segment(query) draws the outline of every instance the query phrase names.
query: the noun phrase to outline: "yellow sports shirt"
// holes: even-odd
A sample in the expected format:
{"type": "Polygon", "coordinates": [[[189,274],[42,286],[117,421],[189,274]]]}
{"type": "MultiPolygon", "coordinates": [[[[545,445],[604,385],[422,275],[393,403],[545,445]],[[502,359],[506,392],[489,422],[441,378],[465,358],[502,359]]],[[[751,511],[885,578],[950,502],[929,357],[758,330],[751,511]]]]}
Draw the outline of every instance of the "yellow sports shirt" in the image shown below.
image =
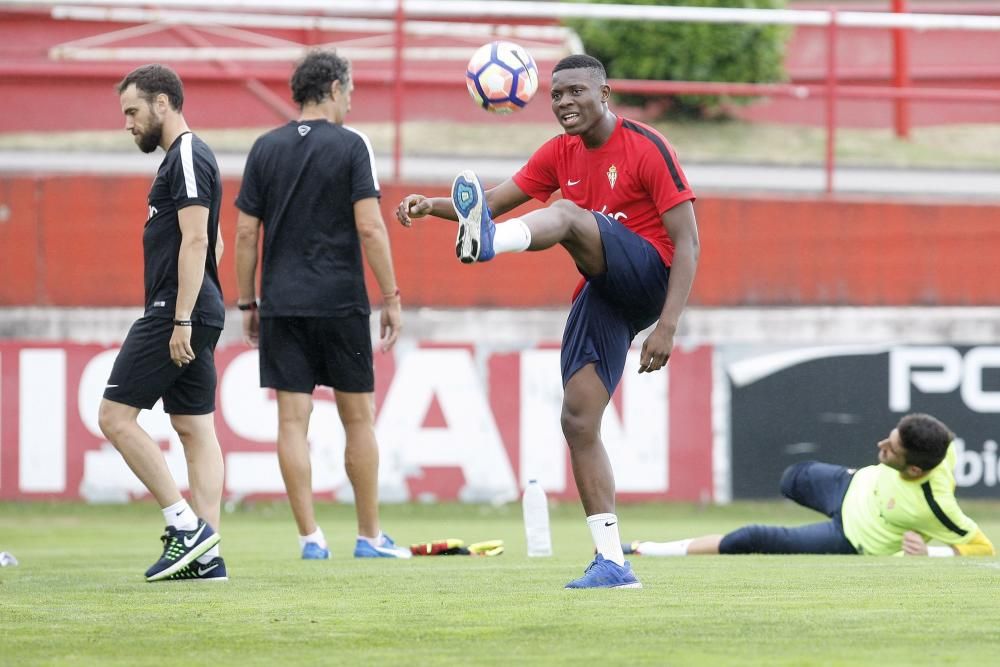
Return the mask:
{"type": "Polygon", "coordinates": [[[881,464],[860,468],[854,475],[844,499],[842,507],[842,521],[845,535],[859,553],[870,555],[897,555],[902,553],[902,538],[906,531],[914,531],[922,535],[926,541],[933,539],[957,547],[961,555],[992,555],[994,551],[992,545],[979,529],[976,523],[961,511],[954,494],[955,486],[954,471],[957,455],[953,443],[942,462],[921,479],[905,480],[897,470],[881,464]]]}

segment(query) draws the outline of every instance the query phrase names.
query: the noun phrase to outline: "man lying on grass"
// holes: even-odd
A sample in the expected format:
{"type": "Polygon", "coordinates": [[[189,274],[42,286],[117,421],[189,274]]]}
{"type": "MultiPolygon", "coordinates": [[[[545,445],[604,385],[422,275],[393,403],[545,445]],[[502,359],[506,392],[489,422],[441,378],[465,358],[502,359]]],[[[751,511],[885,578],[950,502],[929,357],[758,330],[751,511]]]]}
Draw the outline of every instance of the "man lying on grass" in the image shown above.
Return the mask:
{"type": "Polygon", "coordinates": [[[903,417],[889,435],[878,443],[878,463],[855,470],[816,461],[801,462],[787,468],[781,479],[781,493],[797,503],[825,514],[831,520],[797,527],[747,525],[724,535],[712,535],[670,542],[637,541],[627,545],[626,552],[650,556],[676,556],[706,554],[863,554],[868,555],[995,556],[994,546],[973,520],[963,513],[954,495],[956,454],[951,431],[938,419],[925,414],[911,414],[903,417]],[[927,546],[934,539],[948,546],[927,546]]]}

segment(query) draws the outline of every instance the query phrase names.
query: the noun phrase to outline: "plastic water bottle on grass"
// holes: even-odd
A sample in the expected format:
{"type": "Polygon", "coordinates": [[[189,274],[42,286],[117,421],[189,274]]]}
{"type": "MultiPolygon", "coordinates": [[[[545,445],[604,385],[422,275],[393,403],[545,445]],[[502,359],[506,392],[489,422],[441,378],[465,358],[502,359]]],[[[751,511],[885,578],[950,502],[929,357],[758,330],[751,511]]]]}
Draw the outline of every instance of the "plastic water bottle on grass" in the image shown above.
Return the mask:
{"type": "Polygon", "coordinates": [[[529,481],[523,495],[523,513],[525,526],[527,546],[527,556],[532,557],[543,557],[552,555],[552,550],[547,499],[546,494],[535,479],[529,481]]]}

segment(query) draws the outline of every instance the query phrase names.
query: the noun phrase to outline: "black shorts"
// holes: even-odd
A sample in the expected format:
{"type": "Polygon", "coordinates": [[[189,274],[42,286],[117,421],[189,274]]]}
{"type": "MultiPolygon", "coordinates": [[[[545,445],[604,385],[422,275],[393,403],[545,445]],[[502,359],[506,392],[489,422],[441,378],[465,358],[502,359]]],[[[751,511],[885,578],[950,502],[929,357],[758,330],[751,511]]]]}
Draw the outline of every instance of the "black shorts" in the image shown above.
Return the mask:
{"type": "Polygon", "coordinates": [[[374,391],[374,376],[371,334],[368,316],[359,314],[340,317],[283,317],[261,318],[259,334],[260,386],[278,390],[301,393],[311,393],[317,385],[329,386],[338,391],[357,393],[370,393],[374,391]]]}
{"type": "Polygon", "coordinates": [[[192,327],[191,345],[195,355],[194,361],[183,367],[176,366],[170,358],[169,344],[174,328],[171,318],[143,317],[132,325],[115,361],[104,395],[106,399],[141,409],[150,409],[162,397],[165,413],[175,415],[202,415],[214,412],[217,377],[214,361],[214,350],[221,333],[220,328],[197,325],[192,327]]]}

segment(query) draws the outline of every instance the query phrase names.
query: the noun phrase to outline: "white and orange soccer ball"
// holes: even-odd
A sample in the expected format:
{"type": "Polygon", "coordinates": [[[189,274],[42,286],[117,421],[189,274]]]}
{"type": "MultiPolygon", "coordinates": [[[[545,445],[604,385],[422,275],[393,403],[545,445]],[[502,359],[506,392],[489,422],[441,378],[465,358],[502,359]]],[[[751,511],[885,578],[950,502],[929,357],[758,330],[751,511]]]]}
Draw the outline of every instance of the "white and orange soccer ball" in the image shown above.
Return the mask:
{"type": "Polygon", "coordinates": [[[474,53],[467,66],[466,81],[470,95],[480,107],[492,113],[505,114],[521,109],[529,102],[538,89],[538,71],[535,61],[525,49],[515,43],[507,41],[494,41],[481,47],[474,53]]]}

